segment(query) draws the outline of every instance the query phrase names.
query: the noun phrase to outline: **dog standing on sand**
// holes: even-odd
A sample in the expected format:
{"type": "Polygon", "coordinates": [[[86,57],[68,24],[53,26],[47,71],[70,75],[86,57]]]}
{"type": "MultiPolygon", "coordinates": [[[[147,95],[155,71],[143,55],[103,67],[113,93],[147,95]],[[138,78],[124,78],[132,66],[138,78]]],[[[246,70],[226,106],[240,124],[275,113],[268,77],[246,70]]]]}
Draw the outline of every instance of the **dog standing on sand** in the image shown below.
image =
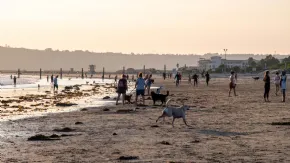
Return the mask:
{"type": "Polygon", "coordinates": [[[173,128],[174,126],[174,122],[176,118],[183,118],[183,120],[186,126],[191,127],[187,124],[185,114],[186,116],[186,112],[190,107],[186,105],[184,105],[182,106],[177,108],[175,107],[169,107],[168,104],[171,99],[170,99],[166,102],[166,106],[165,108],[162,112],[162,115],[158,117],[157,121],[156,119],[156,124],[160,118],[163,118],[163,121],[165,121],[165,117],[173,117],[172,124],[173,128]]]}
{"type": "Polygon", "coordinates": [[[158,94],[153,91],[151,93],[151,97],[153,101],[154,106],[156,101],[160,101],[163,103],[161,104],[162,106],[164,102],[165,103],[167,96],[169,96],[169,91],[166,92],[168,93],[164,95],[162,94],[158,94]]]}

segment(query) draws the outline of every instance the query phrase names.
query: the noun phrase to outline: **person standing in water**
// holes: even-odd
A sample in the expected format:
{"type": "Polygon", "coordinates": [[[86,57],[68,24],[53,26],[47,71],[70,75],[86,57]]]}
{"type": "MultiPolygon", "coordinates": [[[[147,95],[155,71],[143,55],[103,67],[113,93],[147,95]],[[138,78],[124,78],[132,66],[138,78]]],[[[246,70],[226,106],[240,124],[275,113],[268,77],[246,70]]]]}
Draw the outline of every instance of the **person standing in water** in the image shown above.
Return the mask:
{"type": "Polygon", "coordinates": [[[206,77],[206,82],[207,86],[208,86],[210,78],[210,76],[208,72],[206,72],[205,79],[206,77]]]}
{"type": "Polygon", "coordinates": [[[56,88],[58,92],[58,74],[54,79],[53,84],[54,82],[54,92],[56,88]]]}
{"type": "Polygon", "coordinates": [[[140,73],[135,85],[136,91],[136,96],[135,101],[137,106],[137,104],[138,96],[141,95],[142,97],[143,105],[145,105],[145,97],[144,99],[145,91],[145,81],[142,77],[142,73],[140,73]]]}
{"type": "Polygon", "coordinates": [[[49,75],[47,75],[47,82],[49,82],[49,75]]]}
{"type": "Polygon", "coordinates": [[[13,79],[14,83],[14,87],[16,87],[16,83],[18,83],[16,81],[17,79],[15,75],[13,79]]]}
{"type": "Polygon", "coordinates": [[[269,98],[270,86],[270,78],[268,69],[265,73],[263,81],[265,82],[264,87],[264,98],[265,102],[269,102],[269,98]]]}
{"type": "Polygon", "coordinates": [[[278,71],[277,70],[276,75],[274,79],[274,83],[276,87],[276,93],[275,93],[277,97],[278,95],[278,93],[280,89],[280,83],[281,79],[278,71]]]}
{"type": "Polygon", "coordinates": [[[115,83],[117,83],[117,74],[115,77],[115,83]]]}
{"type": "Polygon", "coordinates": [[[286,90],[286,84],[287,80],[286,71],[282,71],[281,82],[280,80],[281,85],[282,95],[282,102],[285,102],[286,90]]]}
{"type": "Polygon", "coordinates": [[[125,100],[126,92],[128,89],[126,75],[123,74],[122,77],[123,78],[118,81],[117,91],[118,95],[116,101],[116,105],[118,105],[118,101],[119,101],[121,94],[122,96],[122,104],[124,105],[125,100]]]}
{"type": "Polygon", "coordinates": [[[52,73],[51,78],[51,83],[53,83],[54,77],[52,73]]]}
{"type": "Polygon", "coordinates": [[[231,71],[230,79],[229,88],[229,98],[230,96],[232,88],[234,92],[234,95],[237,96],[236,93],[236,88],[235,90],[236,86],[235,77],[235,72],[233,71],[231,71]]]}

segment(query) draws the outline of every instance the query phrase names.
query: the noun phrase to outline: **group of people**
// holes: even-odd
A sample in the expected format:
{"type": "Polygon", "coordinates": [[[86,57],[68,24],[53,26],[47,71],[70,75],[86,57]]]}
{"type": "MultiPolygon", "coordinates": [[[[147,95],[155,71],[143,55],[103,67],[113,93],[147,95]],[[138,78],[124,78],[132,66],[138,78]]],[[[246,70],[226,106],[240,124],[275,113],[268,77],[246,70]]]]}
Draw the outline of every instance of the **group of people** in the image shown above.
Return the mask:
{"type": "MultiPolygon", "coordinates": [[[[188,81],[190,85],[191,84],[192,86],[192,78],[193,80],[193,85],[196,86],[197,87],[198,86],[199,74],[198,76],[195,72],[195,74],[191,76],[190,73],[188,77],[189,77],[188,81]]],[[[206,82],[207,86],[208,86],[210,78],[210,76],[208,72],[206,72],[205,79],[206,77],[206,82]]]]}
{"type": "MultiPolygon", "coordinates": [[[[172,73],[168,73],[167,75],[169,79],[170,78],[171,80],[172,76],[172,73]]],[[[164,81],[166,78],[166,73],[164,71],[163,76],[164,81]]]]}
{"type": "MultiPolygon", "coordinates": [[[[54,92],[56,89],[58,92],[58,74],[57,77],[56,75],[54,79],[53,73],[50,78],[51,78],[51,85],[53,85],[54,92]]],[[[47,82],[49,82],[49,75],[47,75],[47,82]]]]}
{"type": "MultiPolygon", "coordinates": [[[[138,78],[136,81],[135,85],[136,93],[135,102],[137,106],[137,104],[138,96],[142,96],[143,104],[144,106],[145,102],[145,97],[144,99],[145,94],[145,90],[147,90],[147,94],[150,95],[150,90],[152,82],[153,84],[152,74],[148,75],[148,73],[143,79],[143,74],[141,73],[139,73],[138,78]]],[[[127,75],[123,74],[121,79],[118,81],[117,90],[118,95],[116,101],[116,105],[118,105],[118,101],[119,101],[121,94],[122,96],[122,102],[124,106],[126,93],[128,90],[128,83],[127,81],[128,79],[127,75]]]]}
{"type": "MultiPolygon", "coordinates": [[[[282,96],[282,102],[285,102],[286,92],[286,84],[287,80],[286,71],[282,71],[282,75],[280,77],[279,72],[276,72],[276,76],[274,78],[274,83],[276,88],[276,92],[275,93],[277,97],[278,95],[278,93],[281,88],[282,96]]],[[[264,89],[264,98],[265,102],[269,102],[269,95],[271,82],[270,73],[269,71],[266,71],[264,76],[263,81],[265,82],[264,89]]]]}
{"type": "Polygon", "coordinates": [[[16,87],[17,81],[17,79],[15,75],[14,78],[11,74],[10,78],[13,79],[14,87],[16,87]]]}

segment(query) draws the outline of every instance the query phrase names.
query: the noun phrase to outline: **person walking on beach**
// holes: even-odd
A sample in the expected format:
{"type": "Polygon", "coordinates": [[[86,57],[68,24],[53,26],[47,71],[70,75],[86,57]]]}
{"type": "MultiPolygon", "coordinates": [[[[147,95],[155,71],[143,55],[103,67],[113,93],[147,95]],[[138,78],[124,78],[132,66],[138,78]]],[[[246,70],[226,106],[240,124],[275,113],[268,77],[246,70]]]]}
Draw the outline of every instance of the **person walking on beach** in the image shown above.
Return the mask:
{"type": "Polygon", "coordinates": [[[194,82],[194,86],[196,86],[197,88],[198,84],[198,75],[196,74],[193,75],[194,82]]]}
{"type": "Polygon", "coordinates": [[[206,78],[206,82],[207,86],[208,86],[210,78],[210,76],[207,70],[205,77],[206,78]]]}
{"type": "Polygon", "coordinates": [[[287,80],[286,71],[282,71],[281,82],[280,80],[281,85],[282,95],[282,102],[285,102],[286,90],[286,84],[287,80]]]}
{"type": "Polygon", "coordinates": [[[235,77],[235,72],[233,71],[231,71],[230,79],[229,88],[229,98],[232,90],[233,89],[235,97],[236,95],[237,97],[236,92],[236,88],[235,90],[236,86],[235,77]]]}
{"type": "Polygon", "coordinates": [[[269,71],[266,71],[264,77],[263,81],[265,82],[264,89],[264,98],[265,102],[270,102],[269,99],[270,85],[270,80],[269,71]]]}
{"type": "Polygon", "coordinates": [[[142,73],[139,73],[138,78],[135,85],[136,91],[136,95],[135,102],[137,106],[138,95],[139,96],[141,95],[142,96],[143,104],[144,106],[145,104],[145,97],[144,99],[145,91],[145,81],[142,77],[142,73]]]}
{"type": "Polygon", "coordinates": [[[176,81],[176,87],[178,87],[180,82],[180,76],[179,71],[175,76],[175,78],[174,78],[176,81]]]}
{"type": "Polygon", "coordinates": [[[134,80],[134,75],[132,75],[132,83],[134,80]]]}
{"type": "Polygon", "coordinates": [[[49,75],[47,75],[47,82],[49,82],[49,75]]]}
{"type": "Polygon", "coordinates": [[[56,88],[58,92],[58,74],[54,79],[53,81],[54,85],[54,92],[56,88]]]}
{"type": "Polygon", "coordinates": [[[16,87],[16,81],[17,79],[15,75],[13,79],[14,83],[14,87],[16,87]]]}
{"type": "Polygon", "coordinates": [[[11,74],[10,78],[13,79],[12,75],[11,74]]]}
{"type": "Polygon", "coordinates": [[[189,73],[188,80],[188,84],[192,85],[191,79],[191,75],[189,73]]]}
{"type": "Polygon", "coordinates": [[[146,87],[146,88],[148,92],[147,94],[150,95],[150,90],[152,82],[152,74],[151,73],[147,79],[146,81],[145,79],[146,87]]]}
{"type": "Polygon", "coordinates": [[[276,75],[274,78],[274,83],[276,88],[276,92],[275,93],[277,97],[278,95],[278,93],[280,89],[280,83],[281,79],[278,71],[277,70],[276,75]]]}
{"type": "Polygon", "coordinates": [[[126,92],[128,88],[127,83],[126,75],[123,74],[122,77],[123,78],[118,81],[117,91],[118,95],[116,101],[116,105],[118,105],[118,101],[119,101],[121,94],[122,96],[122,104],[124,105],[125,100],[126,92]]]}
{"type": "Polygon", "coordinates": [[[164,71],[163,76],[164,81],[166,78],[166,73],[164,71]]]}

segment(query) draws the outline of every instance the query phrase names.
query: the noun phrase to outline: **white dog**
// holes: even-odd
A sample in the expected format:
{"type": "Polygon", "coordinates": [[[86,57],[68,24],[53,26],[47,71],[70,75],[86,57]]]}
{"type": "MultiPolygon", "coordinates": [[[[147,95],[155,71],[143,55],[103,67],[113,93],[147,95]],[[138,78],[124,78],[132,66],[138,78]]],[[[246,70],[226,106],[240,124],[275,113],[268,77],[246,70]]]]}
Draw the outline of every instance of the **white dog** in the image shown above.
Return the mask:
{"type": "Polygon", "coordinates": [[[166,106],[165,108],[162,112],[162,115],[158,117],[159,118],[155,121],[158,122],[159,119],[163,117],[163,121],[164,121],[166,116],[168,117],[172,117],[173,116],[172,126],[174,127],[174,124],[175,118],[183,118],[183,120],[186,126],[190,126],[188,125],[187,124],[186,119],[185,114],[186,116],[186,112],[190,107],[186,105],[184,105],[182,106],[177,108],[173,107],[168,107],[168,104],[171,99],[170,99],[166,102],[166,106]]]}

